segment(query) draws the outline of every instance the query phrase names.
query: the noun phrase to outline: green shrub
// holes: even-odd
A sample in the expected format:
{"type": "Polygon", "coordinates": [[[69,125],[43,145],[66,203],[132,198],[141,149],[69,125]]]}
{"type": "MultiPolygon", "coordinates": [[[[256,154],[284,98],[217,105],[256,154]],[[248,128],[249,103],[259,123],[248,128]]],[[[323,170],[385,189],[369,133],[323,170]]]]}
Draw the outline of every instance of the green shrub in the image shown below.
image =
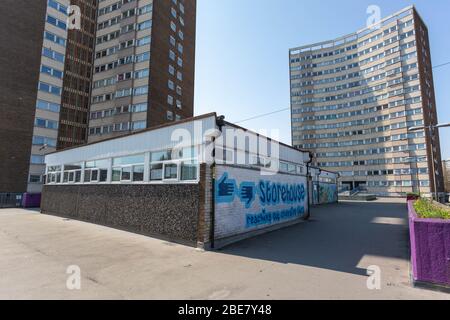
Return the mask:
{"type": "Polygon", "coordinates": [[[417,213],[420,218],[439,219],[450,219],[450,208],[449,210],[442,208],[439,207],[435,205],[430,201],[423,198],[420,198],[422,199],[418,199],[414,204],[414,207],[417,213]]]}

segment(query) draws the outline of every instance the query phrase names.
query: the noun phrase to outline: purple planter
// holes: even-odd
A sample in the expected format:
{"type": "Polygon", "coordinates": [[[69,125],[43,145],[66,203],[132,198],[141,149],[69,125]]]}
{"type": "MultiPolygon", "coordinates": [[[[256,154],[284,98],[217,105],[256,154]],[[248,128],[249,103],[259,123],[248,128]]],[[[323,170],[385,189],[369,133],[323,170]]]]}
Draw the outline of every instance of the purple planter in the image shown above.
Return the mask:
{"type": "Polygon", "coordinates": [[[450,220],[430,219],[422,219],[418,217],[413,205],[413,201],[408,201],[409,222],[410,230],[411,252],[411,257],[413,276],[413,280],[418,283],[432,284],[450,287],[450,220]]]}
{"type": "Polygon", "coordinates": [[[25,193],[23,196],[22,202],[22,206],[25,208],[39,208],[41,203],[41,194],[39,193],[25,193]]]}

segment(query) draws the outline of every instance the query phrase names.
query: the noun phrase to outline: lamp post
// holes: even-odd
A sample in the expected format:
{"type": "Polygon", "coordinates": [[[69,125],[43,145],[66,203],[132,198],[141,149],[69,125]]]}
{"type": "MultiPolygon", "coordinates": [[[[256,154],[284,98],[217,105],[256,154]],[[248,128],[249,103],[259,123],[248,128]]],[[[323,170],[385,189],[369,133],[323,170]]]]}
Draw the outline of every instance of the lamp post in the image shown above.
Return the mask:
{"type": "Polygon", "coordinates": [[[440,124],[425,126],[421,126],[408,128],[408,131],[412,132],[414,131],[427,130],[429,131],[429,135],[431,147],[432,167],[433,172],[434,192],[435,200],[438,201],[438,195],[436,179],[435,161],[434,156],[434,148],[432,143],[433,131],[435,129],[443,128],[446,127],[450,127],[450,123],[446,123],[444,124],[440,124]]]}

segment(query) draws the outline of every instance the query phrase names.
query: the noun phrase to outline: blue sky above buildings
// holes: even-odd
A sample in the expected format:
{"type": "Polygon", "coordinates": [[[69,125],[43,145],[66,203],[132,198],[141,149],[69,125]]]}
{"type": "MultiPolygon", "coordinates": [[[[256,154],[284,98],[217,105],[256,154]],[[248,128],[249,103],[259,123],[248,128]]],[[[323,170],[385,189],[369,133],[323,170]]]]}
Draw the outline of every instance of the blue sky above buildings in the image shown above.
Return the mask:
{"type": "MultiPolygon", "coordinates": [[[[333,39],[348,34],[365,27],[368,16],[366,12],[368,5],[378,5],[382,11],[382,17],[388,16],[414,3],[429,29],[433,65],[439,65],[450,61],[450,17],[450,0],[421,0],[412,2],[408,1],[324,0],[317,1],[295,0],[198,0],[196,92],[195,111],[196,115],[214,111],[226,115],[228,121],[237,122],[258,115],[289,107],[289,70],[288,49],[295,47],[333,39]]],[[[450,122],[450,65],[434,70],[434,76],[439,122],[450,122]]],[[[274,115],[241,123],[245,127],[257,130],[262,129],[279,129],[281,141],[291,144],[290,111],[285,111],[274,115]]],[[[441,146],[444,159],[450,159],[450,128],[441,129],[441,146]]]]}

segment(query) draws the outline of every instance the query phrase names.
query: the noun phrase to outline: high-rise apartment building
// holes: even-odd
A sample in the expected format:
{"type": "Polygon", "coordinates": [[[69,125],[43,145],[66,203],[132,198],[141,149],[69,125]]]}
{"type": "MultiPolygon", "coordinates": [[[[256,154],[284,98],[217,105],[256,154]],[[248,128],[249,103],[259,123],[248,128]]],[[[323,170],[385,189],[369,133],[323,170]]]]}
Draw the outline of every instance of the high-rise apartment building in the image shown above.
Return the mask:
{"type": "Polygon", "coordinates": [[[41,52],[44,29],[45,14],[47,5],[45,0],[36,1],[18,0],[1,0],[0,5],[0,11],[2,16],[0,20],[0,68],[2,75],[0,83],[0,168],[2,173],[0,177],[0,193],[21,193],[26,192],[30,162],[34,120],[36,107],[37,85],[39,77],[39,69],[41,61],[41,52]]]}
{"type": "Polygon", "coordinates": [[[448,193],[450,193],[450,159],[443,161],[443,171],[444,177],[445,191],[448,193]]]}
{"type": "Polygon", "coordinates": [[[93,82],[89,129],[89,143],[118,136],[168,122],[176,121],[193,116],[196,6],[196,1],[188,0],[100,0],[98,13],[93,82]]]}
{"type": "Polygon", "coordinates": [[[430,135],[428,130],[416,131],[408,130],[414,127],[437,124],[437,118],[428,30],[414,7],[409,7],[382,20],[377,28],[366,28],[352,34],[333,40],[292,49],[290,51],[291,102],[292,116],[292,138],[294,146],[312,150],[315,155],[317,166],[341,173],[341,186],[349,188],[364,187],[374,194],[393,196],[415,191],[428,194],[437,189],[440,193],[444,187],[440,151],[439,135],[437,129],[430,135]]]}
{"type": "Polygon", "coordinates": [[[0,4],[2,21],[0,66],[4,74],[0,83],[2,97],[0,113],[0,161],[4,173],[0,179],[0,193],[41,192],[45,172],[44,155],[54,151],[83,144],[89,141],[97,141],[153,126],[193,116],[196,18],[196,0],[14,0],[2,0],[0,4]],[[81,15],[79,27],[71,28],[76,15],[75,6],[81,15]]]}
{"type": "Polygon", "coordinates": [[[79,145],[87,142],[87,133],[89,102],[92,71],[96,10],[97,0],[46,0],[46,14],[40,17],[45,23],[43,33],[43,40],[40,45],[41,53],[41,59],[39,81],[35,83],[38,89],[35,105],[35,114],[30,161],[27,192],[36,193],[41,191],[45,169],[44,160],[44,155],[57,149],[79,145]],[[69,5],[76,5],[81,10],[80,28],[70,28],[69,11],[69,5]]]}

